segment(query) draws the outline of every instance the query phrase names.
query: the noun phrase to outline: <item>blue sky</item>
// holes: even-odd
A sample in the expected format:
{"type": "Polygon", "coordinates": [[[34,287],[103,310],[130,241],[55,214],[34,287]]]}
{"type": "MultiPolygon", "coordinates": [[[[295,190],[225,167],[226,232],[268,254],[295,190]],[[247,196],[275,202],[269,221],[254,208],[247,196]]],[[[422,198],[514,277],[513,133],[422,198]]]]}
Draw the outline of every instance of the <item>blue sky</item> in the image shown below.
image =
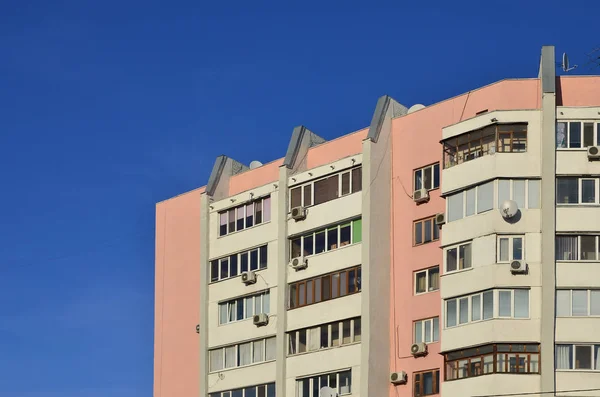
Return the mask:
{"type": "MultiPolygon", "coordinates": [[[[408,106],[418,103],[430,104],[506,77],[536,77],[541,45],[557,45],[557,55],[567,50],[573,63],[586,64],[588,52],[600,45],[597,29],[599,5],[575,1],[502,2],[496,6],[470,0],[458,2],[437,1],[364,4],[303,1],[297,4],[256,2],[144,1],[3,1],[0,22],[0,208],[4,209],[0,223],[0,397],[148,397],[152,396],[154,252],[154,203],[205,184],[216,155],[226,154],[248,164],[253,158],[265,162],[283,156],[293,127],[302,124],[328,139],[368,126],[377,98],[386,93],[408,106]]],[[[575,72],[600,74],[600,69],[581,67],[575,72]]]]}

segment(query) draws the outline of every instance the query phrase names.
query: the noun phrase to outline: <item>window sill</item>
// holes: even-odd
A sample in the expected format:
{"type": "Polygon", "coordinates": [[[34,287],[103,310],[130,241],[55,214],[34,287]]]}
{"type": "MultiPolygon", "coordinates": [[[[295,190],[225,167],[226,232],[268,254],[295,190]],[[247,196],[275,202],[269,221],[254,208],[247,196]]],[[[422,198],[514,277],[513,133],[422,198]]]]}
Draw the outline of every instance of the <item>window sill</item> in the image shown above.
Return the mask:
{"type": "Polygon", "coordinates": [[[430,293],[439,292],[439,288],[436,289],[422,292],[414,292],[414,296],[418,296],[425,295],[430,293]]]}
{"type": "Polygon", "coordinates": [[[286,357],[289,358],[307,355],[308,354],[320,352],[329,351],[349,346],[357,345],[361,343],[361,341],[358,341],[350,343],[344,344],[338,346],[334,346],[325,348],[321,348],[316,350],[312,350],[304,352],[299,353],[291,354],[288,353],[286,357]]]}
{"type": "Polygon", "coordinates": [[[244,232],[245,231],[257,228],[264,225],[269,224],[273,221],[270,220],[269,221],[263,222],[259,224],[256,224],[250,227],[242,229],[243,230],[238,230],[234,232],[228,233],[224,235],[218,235],[217,238],[218,239],[224,238],[229,236],[244,232]]]}
{"type": "Polygon", "coordinates": [[[567,148],[557,147],[556,150],[559,151],[570,152],[568,151],[577,152],[582,152],[587,151],[587,147],[581,148],[567,148]]]}
{"type": "Polygon", "coordinates": [[[592,369],[557,369],[555,370],[556,372],[565,373],[573,372],[578,373],[592,373],[596,374],[600,372],[600,369],[596,370],[592,369]]]}
{"type": "Polygon", "coordinates": [[[585,264],[592,263],[596,263],[600,264],[600,260],[559,260],[557,259],[556,261],[557,263],[574,264],[580,263],[585,264]]]}
{"type": "Polygon", "coordinates": [[[497,320],[506,321],[506,320],[510,321],[521,320],[529,320],[532,318],[530,317],[525,318],[505,317],[494,317],[488,319],[472,321],[462,324],[458,324],[454,326],[449,327],[447,326],[444,327],[444,330],[449,330],[475,324],[497,320]]]}
{"type": "Polygon", "coordinates": [[[572,318],[577,319],[588,319],[586,318],[593,319],[599,319],[600,317],[600,315],[579,315],[563,316],[565,315],[558,316],[557,314],[556,318],[559,319],[568,319],[572,318]]]}
{"type": "Polygon", "coordinates": [[[594,208],[600,207],[600,204],[596,203],[556,203],[556,207],[561,208],[591,208],[589,207],[594,208]]]}
{"type": "MultiPolygon", "coordinates": [[[[222,279],[214,281],[209,281],[208,285],[210,286],[213,285],[219,284],[219,283],[231,280],[233,280],[237,279],[241,277],[241,273],[238,275],[222,279]]],[[[264,271],[268,269],[268,267],[264,267],[266,268],[261,268],[254,270],[247,270],[249,271],[253,271],[258,275],[259,273],[264,271]]]]}
{"type": "Polygon", "coordinates": [[[265,361],[249,364],[241,366],[239,366],[212,371],[207,374],[211,375],[213,375],[228,371],[239,369],[242,369],[251,367],[277,361],[274,359],[265,361]]]}
{"type": "Polygon", "coordinates": [[[471,266],[472,267],[467,268],[450,271],[447,271],[442,274],[441,277],[457,274],[458,274],[474,270],[475,269],[471,266]]]}
{"type": "Polygon", "coordinates": [[[413,244],[413,247],[418,247],[422,246],[427,245],[434,242],[438,242],[440,240],[439,238],[437,239],[426,242],[417,244],[413,244]]]}

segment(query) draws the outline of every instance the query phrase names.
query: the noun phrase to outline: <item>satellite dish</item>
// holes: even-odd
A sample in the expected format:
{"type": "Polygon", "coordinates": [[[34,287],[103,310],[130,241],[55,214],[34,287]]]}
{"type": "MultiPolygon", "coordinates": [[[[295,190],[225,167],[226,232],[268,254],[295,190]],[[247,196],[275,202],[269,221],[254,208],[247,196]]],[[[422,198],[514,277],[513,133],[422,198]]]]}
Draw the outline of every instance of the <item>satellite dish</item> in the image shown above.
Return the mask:
{"type": "Polygon", "coordinates": [[[562,68],[564,72],[568,72],[578,67],[577,66],[577,65],[572,66],[574,67],[568,67],[570,66],[568,57],[566,53],[563,53],[562,62],[562,68]]]}
{"type": "Polygon", "coordinates": [[[411,113],[422,109],[426,107],[425,106],[421,104],[415,104],[408,109],[407,113],[411,113]]]}
{"type": "Polygon", "coordinates": [[[254,160],[255,161],[251,161],[249,167],[251,169],[255,169],[261,167],[263,165],[260,161],[254,160]]]}
{"type": "Polygon", "coordinates": [[[500,212],[504,219],[510,219],[514,217],[517,213],[519,209],[518,210],[518,206],[516,202],[512,200],[505,200],[500,207],[500,212]]]}
{"type": "Polygon", "coordinates": [[[319,397],[336,397],[338,396],[336,391],[333,389],[329,387],[325,386],[326,387],[321,388],[319,393],[319,397]]]}

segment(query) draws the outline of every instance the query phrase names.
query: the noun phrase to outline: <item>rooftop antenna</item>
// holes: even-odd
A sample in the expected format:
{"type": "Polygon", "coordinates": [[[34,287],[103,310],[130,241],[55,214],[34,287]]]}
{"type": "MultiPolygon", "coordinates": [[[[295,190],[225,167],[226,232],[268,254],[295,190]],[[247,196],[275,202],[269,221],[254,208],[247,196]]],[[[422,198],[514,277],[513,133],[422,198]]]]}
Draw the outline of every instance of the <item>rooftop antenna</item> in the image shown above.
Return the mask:
{"type": "Polygon", "coordinates": [[[578,65],[575,65],[571,67],[569,67],[569,61],[568,57],[566,53],[563,53],[562,60],[562,68],[564,72],[568,72],[577,68],[578,65]]]}

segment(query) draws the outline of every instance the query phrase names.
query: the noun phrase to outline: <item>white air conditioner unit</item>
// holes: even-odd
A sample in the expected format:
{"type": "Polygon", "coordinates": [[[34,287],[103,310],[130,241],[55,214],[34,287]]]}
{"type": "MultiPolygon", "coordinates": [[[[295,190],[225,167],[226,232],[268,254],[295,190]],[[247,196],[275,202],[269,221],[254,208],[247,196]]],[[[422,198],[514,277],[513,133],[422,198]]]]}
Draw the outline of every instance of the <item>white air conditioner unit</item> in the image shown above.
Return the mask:
{"type": "Polygon", "coordinates": [[[599,160],[600,158],[600,147],[598,146],[591,146],[587,148],[587,155],[589,160],[599,160]]]}
{"type": "Polygon", "coordinates": [[[269,321],[269,319],[268,314],[264,313],[260,313],[253,316],[253,324],[258,327],[267,325],[269,321]]]}
{"type": "Polygon", "coordinates": [[[292,219],[296,220],[296,221],[305,219],[306,217],[306,208],[299,206],[300,207],[296,207],[292,208],[291,213],[291,215],[292,219]]]}
{"type": "Polygon", "coordinates": [[[414,356],[419,356],[427,354],[427,344],[422,342],[418,343],[415,343],[411,345],[411,354],[414,356]]]}
{"type": "Polygon", "coordinates": [[[445,213],[439,213],[438,215],[437,213],[435,220],[437,225],[440,226],[441,226],[446,223],[446,218],[445,213]]]}
{"type": "Polygon", "coordinates": [[[527,264],[522,260],[515,260],[511,262],[510,267],[511,273],[516,274],[522,273],[526,273],[527,271],[527,264]]]}
{"type": "Polygon", "coordinates": [[[429,194],[427,189],[418,189],[420,190],[416,190],[413,194],[413,199],[415,203],[421,203],[425,202],[429,200],[429,194]]]}
{"type": "Polygon", "coordinates": [[[290,264],[291,267],[298,271],[299,270],[305,269],[308,267],[308,263],[307,259],[301,256],[302,257],[299,257],[293,258],[290,264]]]}
{"type": "Polygon", "coordinates": [[[248,285],[256,283],[257,279],[256,273],[253,271],[244,271],[246,272],[242,272],[241,277],[242,282],[246,285],[248,285]]]}
{"type": "Polygon", "coordinates": [[[407,375],[405,371],[401,371],[397,372],[392,372],[390,375],[390,382],[395,385],[404,384],[406,384],[407,380],[407,375]]]}

